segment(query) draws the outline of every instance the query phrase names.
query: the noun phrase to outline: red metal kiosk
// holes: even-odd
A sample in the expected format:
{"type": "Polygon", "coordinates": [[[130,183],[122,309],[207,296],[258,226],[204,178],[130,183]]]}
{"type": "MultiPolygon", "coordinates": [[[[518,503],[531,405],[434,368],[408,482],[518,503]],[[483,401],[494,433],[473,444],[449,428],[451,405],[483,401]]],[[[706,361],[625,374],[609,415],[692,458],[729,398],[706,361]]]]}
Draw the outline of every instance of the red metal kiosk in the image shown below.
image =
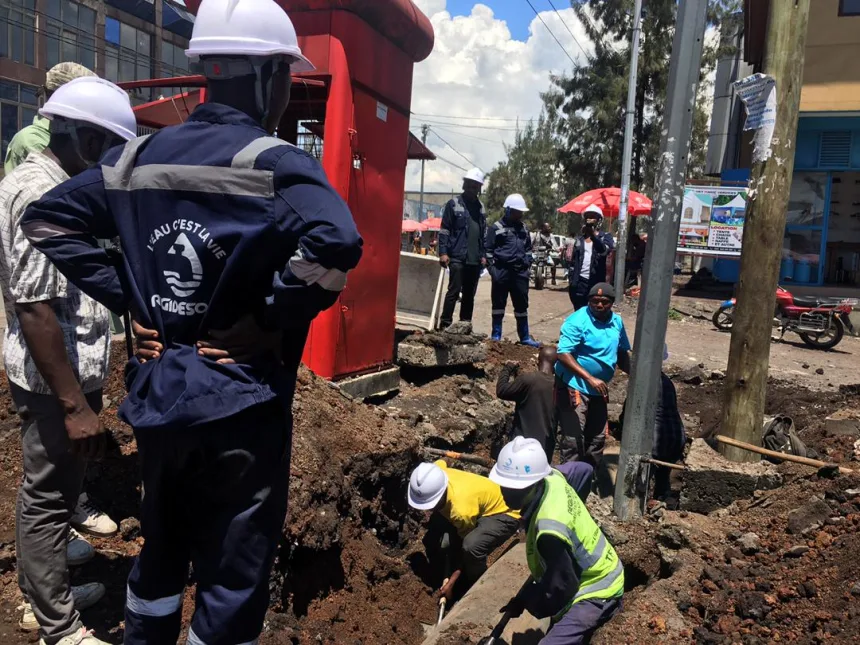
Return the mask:
{"type": "MultiPolygon", "coordinates": [[[[357,393],[368,394],[395,388],[400,376],[392,367],[406,158],[434,158],[409,131],[413,66],[431,53],[434,35],[430,21],[408,0],[278,0],[293,20],[302,50],[317,68],[313,73],[294,76],[291,106],[277,130],[281,138],[296,143],[300,127],[323,137],[321,162],[333,186],[349,204],[365,243],[363,260],[352,274],[338,304],[320,315],[312,325],[303,360],[317,374],[332,381],[360,375],[377,374],[375,378],[363,379],[357,393]]],[[[157,128],[181,122],[205,96],[205,89],[194,89],[175,96],[137,107],[139,125],[157,128]]],[[[127,88],[146,86],[191,88],[206,85],[200,76],[177,79],[158,79],[121,84],[127,88]]],[[[201,0],[186,0],[187,8],[195,15],[201,0]]]]}

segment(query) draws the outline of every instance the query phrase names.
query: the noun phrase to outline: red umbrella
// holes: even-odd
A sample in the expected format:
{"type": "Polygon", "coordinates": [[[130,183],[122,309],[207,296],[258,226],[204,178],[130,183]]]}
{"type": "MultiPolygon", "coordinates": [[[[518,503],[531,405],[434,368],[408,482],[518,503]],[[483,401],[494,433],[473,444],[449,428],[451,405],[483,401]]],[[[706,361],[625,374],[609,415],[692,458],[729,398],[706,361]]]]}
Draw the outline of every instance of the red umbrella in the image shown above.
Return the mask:
{"type": "Polygon", "coordinates": [[[442,223],[442,218],[438,217],[434,217],[427,219],[421,223],[422,230],[429,231],[437,231],[441,229],[442,223]]]}
{"type": "MultiPolygon", "coordinates": [[[[584,193],[573,199],[558,210],[563,213],[582,213],[588,206],[595,205],[599,206],[606,217],[618,217],[620,205],[620,187],[610,187],[592,190],[584,193]]],[[[628,213],[632,216],[651,214],[652,204],[650,199],[643,195],[634,191],[629,191],[628,213]]]]}
{"type": "Polygon", "coordinates": [[[402,227],[402,233],[409,233],[416,232],[424,230],[422,226],[419,222],[412,220],[405,219],[407,220],[403,220],[402,227]]]}

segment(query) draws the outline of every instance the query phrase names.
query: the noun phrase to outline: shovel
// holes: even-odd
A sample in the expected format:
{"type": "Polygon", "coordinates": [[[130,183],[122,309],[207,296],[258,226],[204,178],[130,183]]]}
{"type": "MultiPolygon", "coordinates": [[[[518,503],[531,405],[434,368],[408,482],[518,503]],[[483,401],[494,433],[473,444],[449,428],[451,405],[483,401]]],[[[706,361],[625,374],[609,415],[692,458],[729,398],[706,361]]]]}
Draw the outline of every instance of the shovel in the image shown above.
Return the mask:
{"type": "MultiPolygon", "coordinates": [[[[441,624],[444,617],[447,602],[447,598],[443,596],[439,601],[439,612],[437,621],[437,625],[441,624]]],[[[450,578],[445,578],[442,584],[443,588],[448,582],[450,578]]]]}
{"type": "MultiPolygon", "coordinates": [[[[502,645],[501,637],[508,623],[512,617],[510,611],[506,611],[489,636],[479,641],[479,645],[502,645]]],[[[516,595],[515,598],[521,595],[533,581],[532,577],[530,575],[516,595]]]]}

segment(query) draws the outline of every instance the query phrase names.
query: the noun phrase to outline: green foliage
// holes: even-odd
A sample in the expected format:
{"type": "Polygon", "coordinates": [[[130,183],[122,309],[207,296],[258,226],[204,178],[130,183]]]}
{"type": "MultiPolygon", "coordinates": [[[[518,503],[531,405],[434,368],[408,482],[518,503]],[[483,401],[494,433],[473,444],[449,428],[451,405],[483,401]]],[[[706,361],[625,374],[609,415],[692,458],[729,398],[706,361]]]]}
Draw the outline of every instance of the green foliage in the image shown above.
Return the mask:
{"type": "MultiPolygon", "coordinates": [[[[621,173],[633,0],[572,0],[572,5],[594,44],[594,52],[586,63],[566,75],[551,77],[551,88],[542,95],[545,111],[537,124],[531,124],[519,133],[513,146],[507,149],[508,158],[490,173],[486,202],[497,218],[506,194],[521,191],[532,209],[528,218],[532,227],[549,219],[557,232],[566,232],[567,225],[553,217],[557,208],[583,191],[595,188],[620,185],[621,173]]],[[[658,178],[656,174],[677,4],[677,0],[644,0],[633,147],[632,188],[653,196],[658,178]]],[[[713,38],[706,41],[695,113],[688,176],[702,175],[704,168],[711,102],[704,97],[708,89],[705,81],[714,69],[718,59],[729,52],[728,46],[713,38]]],[[[708,20],[710,28],[717,28],[741,10],[741,0],[710,0],[708,20]]]]}

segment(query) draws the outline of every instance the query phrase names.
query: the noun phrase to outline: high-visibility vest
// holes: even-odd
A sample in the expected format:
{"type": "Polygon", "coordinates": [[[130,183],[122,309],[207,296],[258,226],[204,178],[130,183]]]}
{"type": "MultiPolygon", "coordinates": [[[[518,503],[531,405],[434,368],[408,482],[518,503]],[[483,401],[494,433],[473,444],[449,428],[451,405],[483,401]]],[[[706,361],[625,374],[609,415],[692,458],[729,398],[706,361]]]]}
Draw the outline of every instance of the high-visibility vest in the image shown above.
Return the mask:
{"type": "Polygon", "coordinates": [[[538,538],[543,535],[552,535],[568,545],[582,573],[579,589],[554,619],[560,618],[574,603],[589,599],[608,599],[622,596],[624,588],[624,575],[623,566],[616,552],[588,512],[584,504],[559,471],[554,470],[545,480],[544,494],[530,522],[527,533],[526,551],[528,564],[533,578],[538,581],[545,572],[546,566],[537,549],[538,538]]]}

